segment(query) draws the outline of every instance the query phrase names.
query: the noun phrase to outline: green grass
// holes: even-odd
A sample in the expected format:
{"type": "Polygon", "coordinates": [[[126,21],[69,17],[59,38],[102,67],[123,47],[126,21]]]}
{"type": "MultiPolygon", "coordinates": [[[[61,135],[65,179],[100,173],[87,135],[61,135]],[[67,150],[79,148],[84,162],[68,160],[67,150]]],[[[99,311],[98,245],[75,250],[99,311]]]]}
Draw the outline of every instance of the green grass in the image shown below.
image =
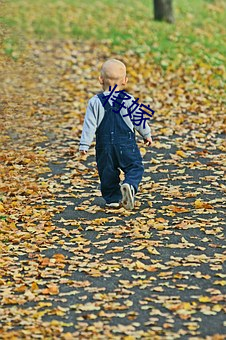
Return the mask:
{"type": "MultiPolygon", "coordinates": [[[[174,0],[175,24],[153,21],[153,15],[152,0],[126,0],[122,1],[104,0],[85,0],[81,1],[75,0],[9,0],[3,10],[4,14],[0,16],[0,24],[7,26],[10,31],[10,37],[13,41],[12,35],[38,39],[72,38],[85,40],[89,39],[100,41],[107,38],[112,44],[113,51],[122,52],[130,48],[141,54],[152,50],[155,60],[181,60],[181,55],[185,58],[206,58],[206,62],[216,65],[223,64],[226,53],[225,34],[226,10],[226,4],[224,0],[174,0]]],[[[13,54],[13,50],[7,47],[7,52],[13,54]]]]}

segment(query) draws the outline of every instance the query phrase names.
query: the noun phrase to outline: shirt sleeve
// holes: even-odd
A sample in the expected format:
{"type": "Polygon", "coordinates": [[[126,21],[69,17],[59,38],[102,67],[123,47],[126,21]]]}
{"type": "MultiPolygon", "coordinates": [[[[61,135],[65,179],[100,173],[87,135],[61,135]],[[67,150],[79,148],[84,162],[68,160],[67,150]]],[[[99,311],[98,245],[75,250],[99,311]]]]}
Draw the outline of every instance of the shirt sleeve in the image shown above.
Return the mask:
{"type": "MultiPolygon", "coordinates": [[[[136,115],[141,115],[137,112],[139,111],[139,106],[131,115],[131,120],[132,122],[134,127],[143,138],[146,139],[151,137],[151,129],[146,119],[145,124],[144,124],[143,120],[140,125],[135,125],[133,122],[134,121],[136,121],[136,115]]],[[[134,102],[135,100],[133,96],[131,96],[131,105],[133,100],[134,102]]]]}
{"type": "Polygon", "coordinates": [[[97,117],[95,113],[96,110],[94,110],[93,102],[92,98],[91,98],[88,103],[85,116],[82,133],[80,141],[79,150],[79,151],[83,151],[83,150],[87,151],[89,148],[94,138],[96,132],[97,126],[97,117]]]}

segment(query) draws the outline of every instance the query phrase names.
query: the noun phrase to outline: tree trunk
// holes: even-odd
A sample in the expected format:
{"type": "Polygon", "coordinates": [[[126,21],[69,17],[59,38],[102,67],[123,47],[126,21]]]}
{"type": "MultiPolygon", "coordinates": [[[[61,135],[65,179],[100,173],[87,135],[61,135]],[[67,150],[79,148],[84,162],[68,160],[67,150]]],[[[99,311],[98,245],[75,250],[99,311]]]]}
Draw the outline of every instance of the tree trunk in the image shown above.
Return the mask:
{"type": "Polygon", "coordinates": [[[172,0],[154,0],[154,18],[155,20],[166,21],[170,23],[174,22],[172,0]]]}

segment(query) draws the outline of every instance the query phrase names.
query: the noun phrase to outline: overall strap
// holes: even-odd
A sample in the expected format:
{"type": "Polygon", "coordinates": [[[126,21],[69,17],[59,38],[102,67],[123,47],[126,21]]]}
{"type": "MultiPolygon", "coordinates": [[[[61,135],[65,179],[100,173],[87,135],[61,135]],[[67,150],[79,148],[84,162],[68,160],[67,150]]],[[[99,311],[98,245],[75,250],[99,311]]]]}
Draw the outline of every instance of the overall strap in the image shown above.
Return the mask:
{"type": "MultiPolygon", "coordinates": [[[[109,103],[109,99],[106,103],[105,102],[106,100],[106,96],[102,93],[101,93],[97,94],[97,95],[102,104],[106,111],[107,109],[108,111],[113,109],[113,108],[109,103]],[[104,107],[104,102],[105,104],[105,105],[104,107]]],[[[119,96],[120,98],[117,97],[117,102],[114,103],[114,108],[117,110],[120,106],[120,105],[122,102],[124,98],[124,93],[121,93],[119,96]]]]}
{"type": "Polygon", "coordinates": [[[116,105],[112,106],[110,105],[109,101],[105,101],[110,97],[105,96],[103,93],[97,94],[97,95],[105,110],[104,116],[96,130],[96,145],[114,144],[123,143],[130,141],[134,135],[134,134],[124,120],[123,116],[120,114],[120,110],[122,103],[124,99],[124,93],[120,93],[120,98],[116,97],[116,101],[112,102],[116,105]]]}

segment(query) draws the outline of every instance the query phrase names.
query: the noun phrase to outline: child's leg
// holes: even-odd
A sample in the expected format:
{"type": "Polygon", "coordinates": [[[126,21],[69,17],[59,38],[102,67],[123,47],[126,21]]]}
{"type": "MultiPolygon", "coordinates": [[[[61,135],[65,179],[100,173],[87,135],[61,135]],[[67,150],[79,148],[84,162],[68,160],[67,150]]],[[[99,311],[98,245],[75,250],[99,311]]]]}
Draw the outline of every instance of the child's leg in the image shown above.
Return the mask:
{"type": "Polygon", "coordinates": [[[120,151],[119,155],[120,163],[120,167],[123,171],[125,175],[125,179],[124,179],[123,183],[127,183],[133,186],[135,191],[135,193],[137,193],[139,184],[141,182],[144,171],[144,167],[142,163],[142,158],[139,150],[136,144],[134,143],[135,144],[124,145],[120,145],[120,151]]]}
{"type": "Polygon", "coordinates": [[[105,146],[107,147],[97,149],[96,154],[97,166],[101,184],[101,191],[102,195],[106,202],[106,203],[119,202],[122,197],[119,184],[120,182],[120,171],[118,168],[118,164],[117,159],[114,154],[114,151],[111,145],[105,146]]]}

